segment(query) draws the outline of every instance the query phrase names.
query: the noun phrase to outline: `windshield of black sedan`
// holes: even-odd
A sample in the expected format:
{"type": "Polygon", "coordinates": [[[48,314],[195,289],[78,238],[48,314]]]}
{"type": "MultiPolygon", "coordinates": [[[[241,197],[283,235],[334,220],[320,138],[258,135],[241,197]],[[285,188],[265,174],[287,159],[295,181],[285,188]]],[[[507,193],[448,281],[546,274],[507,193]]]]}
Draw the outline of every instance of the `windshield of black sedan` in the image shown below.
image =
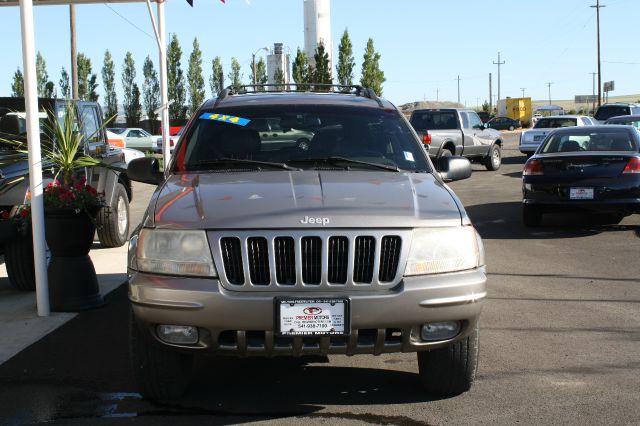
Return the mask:
{"type": "Polygon", "coordinates": [[[285,164],[304,169],[337,169],[380,170],[386,165],[388,170],[430,171],[422,145],[416,139],[406,122],[397,111],[383,109],[306,105],[283,105],[275,106],[236,108],[202,112],[189,129],[176,157],[175,170],[180,171],[219,169],[243,169],[278,170],[278,167],[262,167],[257,162],[285,164]],[[232,159],[238,160],[234,166],[232,159]]]}
{"type": "Polygon", "coordinates": [[[545,143],[540,152],[545,153],[572,152],[597,151],[638,151],[638,146],[630,131],[625,129],[614,129],[603,131],[583,130],[577,129],[572,132],[557,132],[551,135],[545,143]]]}

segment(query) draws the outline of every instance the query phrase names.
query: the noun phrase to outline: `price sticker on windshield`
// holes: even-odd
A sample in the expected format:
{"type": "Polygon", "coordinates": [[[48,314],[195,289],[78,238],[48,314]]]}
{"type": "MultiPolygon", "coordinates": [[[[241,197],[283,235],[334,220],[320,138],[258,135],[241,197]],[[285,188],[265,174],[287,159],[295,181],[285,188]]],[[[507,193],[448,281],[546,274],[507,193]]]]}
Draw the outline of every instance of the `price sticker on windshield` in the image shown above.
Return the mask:
{"type": "Polygon", "coordinates": [[[245,126],[250,123],[251,120],[235,116],[216,113],[203,113],[198,119],[211,120],[218,121],[237,125],[241,126],[245,126]]]}

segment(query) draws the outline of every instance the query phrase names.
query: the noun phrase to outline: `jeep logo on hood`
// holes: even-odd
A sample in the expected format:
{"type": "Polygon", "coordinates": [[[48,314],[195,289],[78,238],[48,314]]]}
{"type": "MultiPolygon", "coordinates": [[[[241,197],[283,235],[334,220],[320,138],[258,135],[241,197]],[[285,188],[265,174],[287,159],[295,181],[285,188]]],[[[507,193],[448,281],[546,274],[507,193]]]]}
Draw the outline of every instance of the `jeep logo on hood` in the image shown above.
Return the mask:
{"type": "Polygon", "coordinates": [[[329,224],[330,223],[330,219],[326,217],[313,217],[305,216],[304,218],[300,220],[301,225],[302,224],[316,224],[325,226],[329,224]]]}

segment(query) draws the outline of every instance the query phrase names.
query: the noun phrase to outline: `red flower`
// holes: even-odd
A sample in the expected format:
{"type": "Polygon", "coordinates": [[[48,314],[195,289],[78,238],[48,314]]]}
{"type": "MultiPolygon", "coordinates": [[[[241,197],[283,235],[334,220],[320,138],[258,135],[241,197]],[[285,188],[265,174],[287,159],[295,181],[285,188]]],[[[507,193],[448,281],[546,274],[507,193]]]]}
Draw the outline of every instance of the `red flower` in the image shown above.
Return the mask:
{"type": "Polygon", "coordinates": [[[7,211],[2,211],[0,214],[0,219],[4,220],[8,220],[10,217],[10,213],[7,211]]]}
{"type": "Polygon", "coordinates": [[[20,216],[23,218],[25,218],[29,216],[29,211],[26,209],[22,209],[20,212],[20,216]]]}

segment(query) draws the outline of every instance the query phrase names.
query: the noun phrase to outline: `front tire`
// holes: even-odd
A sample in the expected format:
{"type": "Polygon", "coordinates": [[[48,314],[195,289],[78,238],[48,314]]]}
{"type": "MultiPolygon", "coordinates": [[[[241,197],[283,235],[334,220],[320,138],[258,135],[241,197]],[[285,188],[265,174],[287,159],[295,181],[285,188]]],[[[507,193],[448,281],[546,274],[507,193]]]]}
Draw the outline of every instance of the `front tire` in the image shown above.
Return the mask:
{"type": "Polygon", "coordinates": [[[526,204],[523,204],[522,208],[523,220],[524,225],[528,227],[540,227],[542,220],[542,212],[538,207],[526,204]]]}
{"type": "Polygon", "coordinates": [[[10,284],[18,291],[31,291],[35,290],[35,276],[34,263],[33,244],[31,236],[16,238],[5,244],[4,249],[5,263],[10,284]]]}
{"type": "Polygon", "coordinates": [[[165,349],[148,334],[143,332],[139,327],[131,311],[129,332],[130,338],[130,355],[133,372],[140,393],[145,399],[154,400],[169,400],[177,398],[183,395],[188,385],[193,363],[193,355],[184,354],[165,349]]]}
{"type": "Polygon", "coordinates": [[[123,246],[127,241],[129,233],[129,199],[125,187],[119,182],[114,189],[114,196],[111,205],[101,209],[96,220],[98,237],[102,245],[107,248],[123,246]]]}
{"type": "Polygon", "coordinates": [[[487,170],[491,171],[495,171],[499,169],[501,165],[501,150],[499,144],[493,144],[490,149],[486,158],[485,159],[485,166],[487,170]]]}
{"type": "Polygon", "coordinates": [[[448,347],[417,353],[419,373],[419,378],[424,389],[430,393],[442,395],[456,395],[468,391],[474,383],[477,369],[479,354],[479,327],[476,323],[476,326],[470,335],[448,347]]]}

